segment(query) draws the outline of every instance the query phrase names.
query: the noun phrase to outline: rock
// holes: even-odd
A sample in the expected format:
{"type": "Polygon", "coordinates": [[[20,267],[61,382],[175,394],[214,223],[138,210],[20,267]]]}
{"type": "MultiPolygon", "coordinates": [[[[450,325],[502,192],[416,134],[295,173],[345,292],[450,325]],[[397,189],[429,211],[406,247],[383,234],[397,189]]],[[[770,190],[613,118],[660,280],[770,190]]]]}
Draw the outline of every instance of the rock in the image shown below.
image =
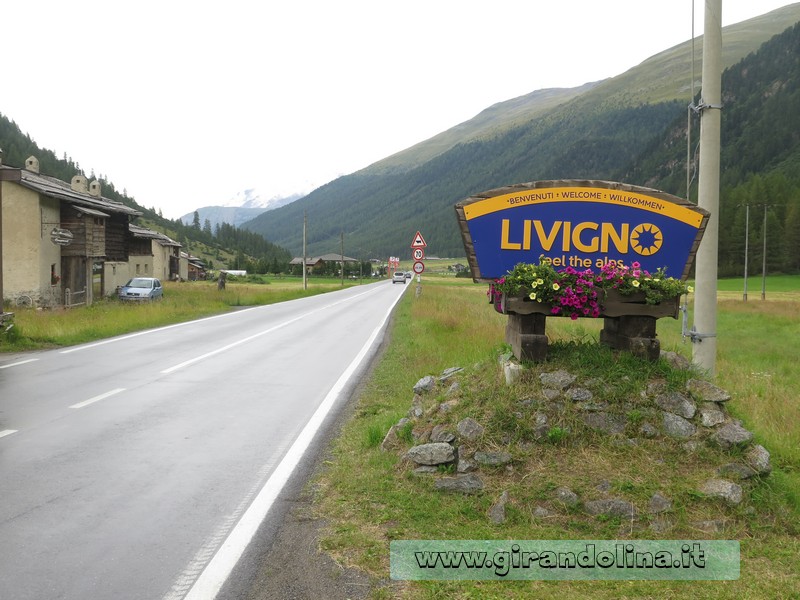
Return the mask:
{"type": "Polygon", "coordinates": [[[639,432],[642,437],[650,439],[656,437],[658,434],[658,429],[649,423],[644,423],[639,427],[639,432]]]}
{"type": "Polygon", "coordinates": [[[458,381],[454,381],[450,386],[446,392],[446,395],[450,396],[456,394],[460,389],[460,384],[458,381]]]}
{"type": "Polygon", "coordinates": [[[622,415],[613,414],[604,412],[590,412],[582,415],[581,417],[584,423],[591,428],[598,431],[609,434],[620,434],[624,432],[628,420],[622,415]]]}
{"type": "Polygon", "coordinates": [[[552,511],[545,508],[537,505],[533,511],[533,516],[539,518],[545,518],[549,517],[553,515],[552,511]]]}
{"type": "Polygon", "coordinates": [[[717,469],[717,474],[723,477],[740,480],[752,478],[758,474],[754,469],[746,465],[738,463],[730,463],[722,466],[717,469]]]}
{"type": "Polygon", "coordinates": [[[611,489],[611,482],[608,480],[602,480],[595,486],[597,490],[605,493],[610,491],[611,489]]]}
{"type": "Polygon", "coordinates": [[[508,492],[504,490],[496,503],[491,506],[488,512],[488,515],[491,522],[496,525],[502,524],[506,520],[505,507],[509,498],[508,492]]]}
{"type": "Polygon", "coordinates": [[[397,425],[392,425],[385,436],[380,446],[381,450],[387,451],[391,450],[395,448],[399,445],[399,439],[397,433],[398,428],[397,425]]]}
{"type": "Polygon", "coordinates": [[[648,507],[648,512],[652,514],[657,514],[669,511],[672,507],[672,501],[659,493],[655,493],[650,499],[648,507]]]}
{"type": "Polygon", "coordinates": [[[743,496],[743,490],[740,486],[730,481],[722,479],[709,479],[698,490],[707,496],[714,498],[723,498],[728,504],[735,505],[741,503],[743,496]]]}
{"type": "Polygon", "coordinates": [[[442,413],[448,412],[454,408],[458,404],[458,400],[450,400],[439,404],[438,411],[442,413]]]}
{"type": "Polygon", "coordinates": [[[523,370],[520,364],[509,362],[504,365],[503,367],[506,385],[512,385],[517,382],[520,378],[523,370]]]}
{"type": "Polygon", "coordinates": [[[583,403],[576,404],[576,409],[586,412],[594,412],[607,411],[610,407],[608,403],[604,402],[587,402],[583,403]]]}
{"type": "Polygon", "coordinates": [[[478,468],[476,463],[474,461],[465,458],[463,459],[459,457],[457,464],[457,473],[461,474],[473,472],[478,468]]]}
{"type": "Polygon", "coordinates": [[[681,393],[675,392],[670,392],[659,394],[653,402],[665,411],[672,413],[687,419],[693,418],[696,412],[696,407],[695,403],[681,393]]]}
{"type": "Polygon", "coordinates": [[[448,431],[445,425],[438,425],[434,426],[431,432],[430,441],[433,442],[439,442],[450,443],[454,441],[456,436],[452,432],[448,431]]]}
{"type": "Polygon", "coordinates": [[[729,393],[713,384],[703,380],[691,379],[687,382],[686,387],[690,394],[697,400],[701,402],[728,402],[731,398],[729,393]]]}
{"type": "Polygon", "coordinates": [[[437,474],[439,471],[437,467],[433,466],[424,465],[420,466],[413,470],[413,473],[417,475],[430,475],[437,474]]]}
{"type": "Polygon", "coordinates": [[[615,498],[585,502],[584,506],[587,512],[594,516],[603,515],[613,517],[620,517],[632,519],[637,517],[637,510],[632,504],[624,500],[615,498]]]}
{"type": "Polygon", "coordinates": [[[543,386],[542,387],[559,390],[564,390],[574,383],[576,381],[577,377],[563,370],[553,372],[540,374],[540,380],[543,386]]]}
{"type": "Polygon", "coordinates": [[[478,439],[483,435],[485,428],[474,419],[470,417],[467,417],[459,422],[456,428],[459,435],[463,438],[470,441],[474,441],[478,439]]]}
{"type": "Polygon", "coordinates": [[[691,365],[690,361],[686,358],[674,352],[661,350],[660,358],[664,359],[673,369],[684,370],[688,370],[691,365]]]}
{"type": "Polygon", "coordinates": [[[542,390],[542,394],[546,401],[551,402],[555,401],[561,396],[561,392],[558,390],[547,388],[542,390]]]}
{"type": "Polygon", "coordinates": [[[409,449],[406,456],[418,465],[436,465],[450,463],[456,459],[455,450],[449,443],[435,442],[416,446],[409,449]]]}
{"type": "Polygon", "coordinates": [[[692,423],[682,417],[669,412],[664,412],[663,416],[662,424],[665,434],[675,439],[687,439],[696,433],[696,428],[692,423]]]}
{"type": "Polygon", "coordinates": [[[758,474],[763,475],[771,473],[770,454],[762,445],[754,445],[746,451],[745,459],[748,465],[752,467],[758,474]]]}
{"type": "Polygon", "coordinates": [[[436,384],[436,379],[432,376],[426,376],[421,379],[414,385],[413,390],[415,394],[423,394],[431,391],[435,388],[436,384]]]}
{"type": "Polygon", "coordinates": [[[671,530],[674,526],[674,522],[670,519],[666,518],[662,516],[658,516],[652,520],[649,526],[650,530],[657,534],[663,534],[671,530]]]}
{"type": "Polygon", "coordinates": [[[705,402],[700,407],[699,412],[702,426],[710,428],[725,422],[726,418],[725,414],[716,403],[710,402],[705,402]]]}
{"type": "Polygon", "coordinates": [[[576,506],[579,502],[579,497],[573,491],[568,488],[564,487],[560,487],[555,490],[555,498],[560,502],[568,506],[576,506]]]}
{"type": "Polygon", "coordinates": [[[753,434],[737,423],[728,423],[717,430],[711,437],[714,442],[722,448],[727,450],[737,446],[748,444],[753,438],[753,434]]]}
{"type": "Polygon", "coordinates": [[[426,427],[414,427],[411,432],[413,438],[417,445],[421,445],[427,443],[430,439],[431,430],[426,427]]]}
{"type": "Polygon", "coordinates": [[[463,367],[452,367],[444,370],[439,378],[439,381],[443,382],[445,381],[457,373],[463,371],[463,367]]]}
{"type": "Polygon", "coordinates": [[[583,388],[573,388],[566,391],[564,395],[566,399],[570,400],[573,402],[588,402],[593,399],[593,395],[591,391],[587,389],[583,388]]]}
{"type": "Polygon", "coordinates": [[[506,452],[488,452],[480,451],[475,453],[474,459],[479,465],[486,466],[502,466],[508,464],[512,461],[512,457],[510,453],[506,452]]]}
{"type": "Polygon", "coordinates": [[[473,473],[458,475],[454,477],[446,477],[438,479],[434,484],[435,490],[468,494],[473,494],[479,492],[484,488],[484,484],[481,478],[477,475],[473,473]]]}

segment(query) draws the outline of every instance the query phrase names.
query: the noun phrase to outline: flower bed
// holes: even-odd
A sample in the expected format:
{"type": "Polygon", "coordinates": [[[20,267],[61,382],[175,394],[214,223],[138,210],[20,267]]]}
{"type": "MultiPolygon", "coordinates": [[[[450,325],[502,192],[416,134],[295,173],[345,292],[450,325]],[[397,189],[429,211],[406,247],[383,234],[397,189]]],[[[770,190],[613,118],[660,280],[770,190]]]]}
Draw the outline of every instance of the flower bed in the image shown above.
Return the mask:
{"type": "Polygon", "coordinates": [[[496,310],[510,317],[506,329],[506,339],[518,359],[540,362],[546,359],[548,342],[545,330],[547,317],[555,316],[572,318],[604,318],[604,326],[600,334],[600,342],[617,349],[626,350],[649,360],[658,360],[661,348],[656,333],[656,319],[664,317],[678,318],[680,296],[692,290],[683,281],[666,276],[663,269],[651,274],[635,262],[628,266],[608,263],[597,274],[590,269],[579,271],[571,267],[556,271],[547,259],[541,259],[538,265],[520,263],[504,277],[492,283],[489,292],[489,297],[496,310]]]}
{"type": "Polygon", "coordinates": [[[506,314],[539,314],[577,318],[617,317],[627,315],[652,316],[656,318],[670,316],[677,317],[680,296],[692,290],[683,281],[667,276],[661,268],[653,274],[641,268],[637,261],[628,266],[608,263],[596,273],[590,269],[579,271],[570,266],[557,272],[547,259],[541,259],[538,265],[521,263],[504,277],[497,280],[490,285],[489,296],[497,311],[506,314]]]}

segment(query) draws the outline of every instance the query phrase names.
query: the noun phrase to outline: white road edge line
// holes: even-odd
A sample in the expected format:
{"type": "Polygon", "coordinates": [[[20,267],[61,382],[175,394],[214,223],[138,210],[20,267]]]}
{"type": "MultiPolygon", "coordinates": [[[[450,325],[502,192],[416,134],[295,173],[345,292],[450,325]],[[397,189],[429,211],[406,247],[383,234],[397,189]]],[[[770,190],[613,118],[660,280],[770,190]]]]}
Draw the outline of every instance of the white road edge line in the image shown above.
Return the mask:
{"type": "Polygon", "coordinates": [[[117,388],[86,400],[69,406],[69,408],[75,409],[79,409],[119,393],[125,391],[125,388],[117,388]]]}
{"type": "Polygon", "coordinates": [[[308,312],[293,318],[267,329],[217,349],[162,370],[160,374],[169,374],[175,371],[248,342],[259,337],[273,332],[302,319],[318,312],[328,309],[344,302],[350,301],[363,295],[376,292],[373,290],[369,290],[356,295],[340,300],[308,312]]]}
{"type": "Polygon", "coordinates": [[[0,438],[16,433],[18,430],[7,429],[5,430],[0,431],[0,438]]]}
{"type": "Polygon", "coordinates": [[[246,311],[262,308],[262,305],[203,318],[146,330],[130,334],[112,338],[67,349],[60,351],[61,354],[67,354],[84,350],[137,337],[171,329],[186,326],[190,324],[236,315],[246,311]]]}
{"type": "Polygon", "coordinates": [[[0,366],[0,370],[33,362],[37,361],[40,359],[33,358],[32,359],[28,359],[9,364],[0,366]]]}
{"type": "MultiPolygon", "coordinates": [[[[294,470],[299,463],[308,447],[348,381],[356,371],[388,319],[394,307],[403,295],[399,293],[388,309],[382,321],[374,330],[362,348],[334,385],[264,485],[252,503],[201,573],[183,600],[214,600],[228,578],[294,470]]],[[[163,600],[174,600],[172,594],[168,594],[163,600]]],[[[187,571],[195,565],[189,564],[187,571]]]]}

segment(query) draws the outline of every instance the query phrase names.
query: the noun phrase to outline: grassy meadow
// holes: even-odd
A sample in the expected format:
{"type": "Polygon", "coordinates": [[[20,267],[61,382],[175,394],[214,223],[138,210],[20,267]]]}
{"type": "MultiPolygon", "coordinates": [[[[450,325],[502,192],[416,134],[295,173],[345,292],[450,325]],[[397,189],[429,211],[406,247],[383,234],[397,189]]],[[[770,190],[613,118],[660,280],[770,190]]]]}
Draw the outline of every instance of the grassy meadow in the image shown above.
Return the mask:
{"type": "MultiPolygon", "coordinates": [[[[588,380],[602,380],[596,399],[611,402],[636,396],[651,380],[665,381],[670,389],[680,390],[694,373],[673,369],[663,361],[653,364],[607,350],[597,343],[601,322],[590,320],[547,319],[552,352],[544,365],[529,365],[530,373],[517,384],[506,387],[497,360],[503,350],[505,317],[494,312],[486,301],[485,288],[459,278],[424,278],[420,297],[408,293],[398,306],[388,347],[361,394],[354,416],[334,444],[331,458],[313,484],[317,515],[327,524],[320,546],[344,565],[363,569],[375,578],[371,598],[644,598],[793,598],[800,587],[800,399],[793,357],[800,356],[800,278],[786,279],[781,297],[747,302],[724,298],[719,302],[717,383],[733,395],[728,407],[770,452],[774,472],[751,487],[743,504],[731,507],[696,492],[701,481],[716,475],[714,466],[735,460],[723,451],[706,447],[692,454],[682,451],[678,442],[645,440],[633,448],[581,429],[578,422],[547,436],[551,443],[530,442],[531,418],[520,407],[520,399],[536,395],[537,373],[563,368],[588,380]],[[741,542],[741,578],[736,582],[388,582],[389,541],[397,539],[735,539],[741,542]],[[389,427],[407,414],[413,401],[412,386],[422,377],[456,366],[464,367],[455,408],[439,419],[453,431],[458,420],[470,415],[487,427],[482,441],[490,449],[508,450],[513,456],[513,469],[481,470],[486,486],[482,493],[468,496],[435,492],[431,479],[415,475],[401,456],[414,443],[409,427],[401,431],[401,447],[395,451],[381,451],[380,444],[389,427]],[[637,521],[588,517],[580,508],[566,508],[547,518],[536,517],[534,507],[552,502],[553,489],[564,484],[588,499],[597,496],[596,481],[610,481],[612,495],[622,495],[642,507],[656,490],[673,499],[674,505],[667,517],[671,527],[661,533],[651,527],[654,519],[642,511],[637,521]],[[486,513],[504,490],[510,495],[506,522],[492,525],[486,513]],[[719,523],[710,529],[699,528],[697,523],[719,523]]],[[[662,319],[657,327],[663,348],[691,358],[691,343],[682,337],[680,320],[662,319]]],[[[437,414],[436,405],[448,398],[442,388],[425,403],[426,415],[437,414]]]]}
{"type": "MultiPolygon", "coordinates": [[[[103,299],[87,307],[77,307],[70,309],[42,310],[20,307],[7,307],[14,315],[14,327],[4,335],[0,335],[0,352],[8,352],[78,344],[130,332],[199,318],[232,310],[238,307],[270,304],[342,289],[342,281],[334,278],[310,278],[304,291],[301,278],[277,278],[257,277],[247,281],[229,281],[224,290],[218,290],[216,281],[176,282],[164,282],[164,299],[154,303],[124,303],[114,298],[103,299]]],[[[345,280],[344,286],[358,285],[357,281],[345,280]]]]}

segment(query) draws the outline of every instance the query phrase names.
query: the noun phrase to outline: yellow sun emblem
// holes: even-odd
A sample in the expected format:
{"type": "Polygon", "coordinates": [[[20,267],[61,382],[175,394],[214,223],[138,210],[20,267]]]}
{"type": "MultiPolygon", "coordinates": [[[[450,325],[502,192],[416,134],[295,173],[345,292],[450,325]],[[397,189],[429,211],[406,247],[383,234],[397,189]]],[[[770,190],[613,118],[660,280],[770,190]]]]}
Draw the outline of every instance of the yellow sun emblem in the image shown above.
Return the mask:
{"type": "Polygon", "coordinates": [[[659,251],[663,243],[663,236],[661,230],[653,224],[645,223],[635,227],[631,235],[631,241],[632,249],[637,253],[644,256],[649,256],[659,251]]]}

